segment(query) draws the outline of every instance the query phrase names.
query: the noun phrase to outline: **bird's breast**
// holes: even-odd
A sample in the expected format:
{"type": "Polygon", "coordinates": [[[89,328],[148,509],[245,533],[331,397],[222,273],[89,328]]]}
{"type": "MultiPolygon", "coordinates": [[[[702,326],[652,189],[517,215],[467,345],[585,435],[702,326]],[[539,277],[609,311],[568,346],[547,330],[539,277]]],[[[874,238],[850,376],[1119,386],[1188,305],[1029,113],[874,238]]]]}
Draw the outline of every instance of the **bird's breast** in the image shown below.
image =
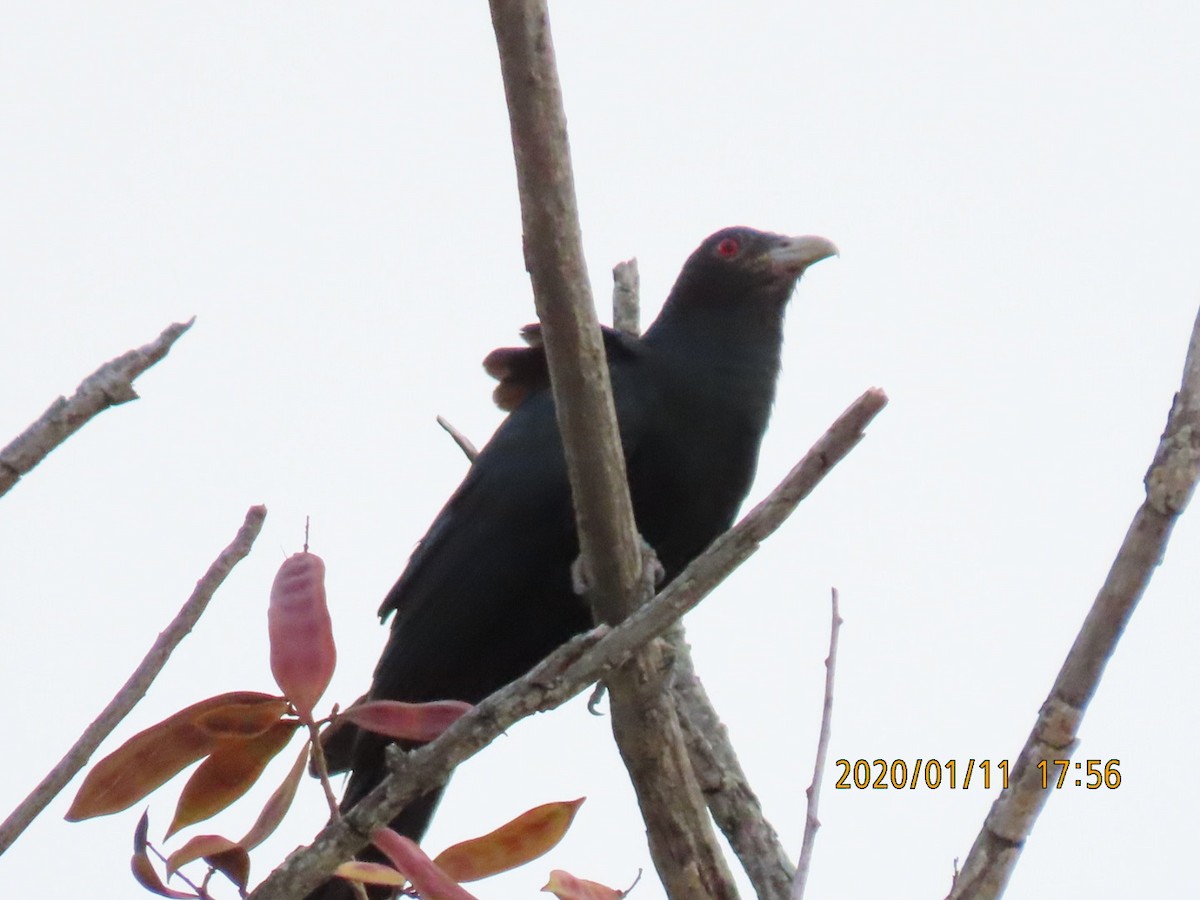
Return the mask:
{"type": "Polygon", "coordinates": [[[660,407],[654,421],[648,425],[644,438],[628,459],[631,492],[639,530],[658,555],[670,578],[731,525],[752,483],[756,469],[758,452],[766,423],[765,416],[741,406],[690,402],[684,397],[660,407]]]}

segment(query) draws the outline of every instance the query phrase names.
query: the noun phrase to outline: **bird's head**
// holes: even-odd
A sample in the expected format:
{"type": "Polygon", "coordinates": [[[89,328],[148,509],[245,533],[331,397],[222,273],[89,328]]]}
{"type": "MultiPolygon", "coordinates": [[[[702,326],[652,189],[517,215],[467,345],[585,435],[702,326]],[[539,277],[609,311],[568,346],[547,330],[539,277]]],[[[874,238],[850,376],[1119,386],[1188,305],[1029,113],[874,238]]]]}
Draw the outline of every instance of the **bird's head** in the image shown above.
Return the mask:
{"type": "Polygon", "coordinates": [[[838,253],[836,246],[826,238],[815,236],[786,236],[738,226],[723,229],[706,238],[687,260],[668,299],[664,312],[714,308],[737,314],[752,313],[753,306],[773,317],[778,316],[799,278],[810,265],[838,253]]]}
{"type": "Polygon", "coordinates": [[[770,285],[789,291],[808,266],[838,253],[836,246],[826,238],[811,235],[794,237],[759,231],[745,227],[729,227],[721,230],[708,237],[685,263],[685,272],[690,270],[708,280],[758,287],[770,285]]]}

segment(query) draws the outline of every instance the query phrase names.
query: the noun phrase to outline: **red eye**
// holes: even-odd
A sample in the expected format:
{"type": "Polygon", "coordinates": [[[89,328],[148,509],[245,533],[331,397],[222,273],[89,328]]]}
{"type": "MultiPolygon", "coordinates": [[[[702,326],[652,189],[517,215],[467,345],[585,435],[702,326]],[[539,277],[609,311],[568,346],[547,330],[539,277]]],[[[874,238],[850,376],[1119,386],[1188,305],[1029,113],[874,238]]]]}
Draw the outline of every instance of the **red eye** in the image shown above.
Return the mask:
{"type": "Polygon", "coordinates": [[[736,256],[740,249],[740,244],[738,240],[734,238],[725,238],[717,245],[716,252],[720,257],[728,259],[736,256]]]}

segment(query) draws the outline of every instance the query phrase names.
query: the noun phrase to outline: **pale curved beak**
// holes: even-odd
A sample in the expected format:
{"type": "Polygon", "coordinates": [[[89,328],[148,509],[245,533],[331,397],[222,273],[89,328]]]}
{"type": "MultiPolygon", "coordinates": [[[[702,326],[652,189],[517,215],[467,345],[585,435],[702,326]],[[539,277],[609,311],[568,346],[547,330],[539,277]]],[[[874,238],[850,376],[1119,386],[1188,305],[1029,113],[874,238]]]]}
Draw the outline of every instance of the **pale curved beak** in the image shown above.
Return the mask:
{"type": "Polygon", "coordinates": [[[778,244],[767,251],[765,255],[773,269],[783,274],[788,274],[797,277],[809,266],[829,257],[838,255],[839,251],[834,243],[823,237],[812,235],[780,238],[778,244]]]}

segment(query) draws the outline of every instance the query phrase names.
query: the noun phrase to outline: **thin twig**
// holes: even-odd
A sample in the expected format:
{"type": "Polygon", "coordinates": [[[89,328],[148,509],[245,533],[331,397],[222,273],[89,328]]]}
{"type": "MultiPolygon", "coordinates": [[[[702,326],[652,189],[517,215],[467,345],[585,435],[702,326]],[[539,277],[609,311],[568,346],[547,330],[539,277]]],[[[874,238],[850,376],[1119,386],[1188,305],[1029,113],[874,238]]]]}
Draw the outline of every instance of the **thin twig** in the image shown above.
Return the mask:
{"type": "MultiPolygon", "coordinates": [[[[330,821],[337,821],[341,819],[342,813],[331,782],[319,725],[313,721],[307,724],[309,733],[310,753],[310,771],[320,782],[330,813],[330,821]]],[[[370,900],[363,883],[349,879],[347,885],[357,900],[370,900]]],[[[333,716],[337,715],[337,706],[334,705],[333,716]]],[[[354,702],[361,702],[365,697],[354,702]]]]}
{"type": "Polygon", "coordinates": [[[772,493],[698,557],[657,596],[614,629],[602,625],[569,641],[527,674],[491,695],[454,723],[434,741],[408,753],[396,752],[389,776],[338,822],[325,827],[310,846],[296,850],[250,894],[253,900],[285,900],[306,895],[338,865],[365,846],[372,831],[386,824],[407,804],[436,785],[442,784],[455,768],[525,716],[561,705],[611,670],[694,608],[721,580],[750,557],[825,476],[862,439],[865,428],[886,403],[884,392],[873,388],[858,398],[832,425],[772,493]]]}
{"type": "Polygon", "coordinates": [[[210,566],[176,616],[156,640],[142,662],[101,713],[86,729],[70,750],[0,826],[0,855],[4,852],[86,763],[101,743],[143,697],[177,646],[196,624],[215,592],[238,562],[247,555],[263,524],[267,509],[260,505],[249,508],[238,534],[210,566]]]}
{"type": "MultiPolygon", "coordinates": [[[[211,896],[207,890],[208,883],[216,869],[210,865],[201,885],[198,885],[188,877],[186,873],[179,869],[175,870],[172,875],[181,881],[197,895],[198,900],[211,900],[211,896]]],[[[165,866],[169,866],[169,859],[153,843],[146,841],[146,849],[153,855],[165,866]]]]}
{"type": "Polygon", "coordinates": [[[1097,689],[1105,667],[1164,553],[1175,523],[1185,509],[1200,478],[1200,314],[1190,337],[1180,391],[1176,394],[1155,457],[1144,479],[1146,498],[1136,513],[1105,580],[1041,709],[1034,726],[1013,767],[1008,786],[995,801],[950,891],[950,900],[986,900],[1001,897],[1038,815],[1053,792],[1045,789],[1040,762],[1069,759],[1076,746],[1078,730],[1087,707],[1097,689]]]}
{"type": "Polygon", "coordinates": [[[826,672],[822,713],[812,782],[807,791],[807,809],[802,844],[792,889],[792,900],[803,900],[810,868],[816,833],[820,825],[818,816],[819,808],[820,787],[823,780],[830,739],[837,651],[840,628],[843,621],[839,613],[837,587],[831,589],[831,625],[828,655],[825,662],[826,672]]]}
{"type": "Polygon", "coordinates": [[[451,437],[462,451],[469,461],[473,462],[478,454],[478,450],[472,441],[468,438],[446,419],[442,415],[437,415],[436,421],[451,437]]]}
{"type": "Polygon", "coordinates": [[[322,786],[330,813],[331,819],[340,818],[341,814],[339,804],[331,783],[326,759],[319,732],[319,725],[311,721],[307,726],[309,733],[309,740],[311,747],[310,766],[322,786]]]}
{"type": "Polygon", "coordinates": [[[184,323],[176,323],[169,326],[151,343],[130,351],[102,365],[79,385],[71,398],[60,397],[31,425],[0,452],[0,496],[2,496],[51,452],[96,415],[109,407],[138,399],[131,382],[147,369],[166,356],[173,344],[195,322],[194,317],[184,323]]]}

